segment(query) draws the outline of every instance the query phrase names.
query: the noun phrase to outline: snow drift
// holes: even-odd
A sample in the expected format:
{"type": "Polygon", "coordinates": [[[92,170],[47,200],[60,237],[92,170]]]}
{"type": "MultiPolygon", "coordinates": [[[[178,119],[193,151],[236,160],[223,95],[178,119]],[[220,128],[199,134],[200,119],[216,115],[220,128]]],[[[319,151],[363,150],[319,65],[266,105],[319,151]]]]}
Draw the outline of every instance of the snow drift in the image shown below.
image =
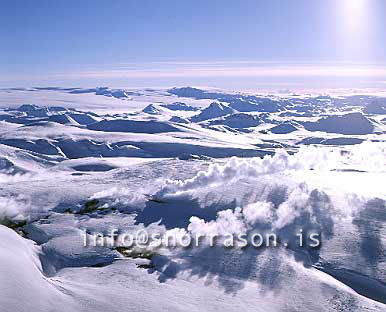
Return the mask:
{"type": "Polygon", "coordinates": [[[149,121],[114,119],[116,120],[103,120],[99,122],[88,125],[87,128],[91,130],[110,132],[122,132],[143,133],[147,133],[152,134],[166,132],[175,132],[180,130],[172,125],[165,122],[155,121],[149,121]]]}
{"type": "Polygon", "coordinates": [[[0,306],[3,311],[35,311],[39,312],[54,311],[76,311],[72,297],[68,296],[61,288],[60,285],[48,279],[43,275],[39,257],[40,249],[31,241],[24,239],[13,231],[1,225],[0,226],[0,278],[1,282],[0,287],[0,306]]]}

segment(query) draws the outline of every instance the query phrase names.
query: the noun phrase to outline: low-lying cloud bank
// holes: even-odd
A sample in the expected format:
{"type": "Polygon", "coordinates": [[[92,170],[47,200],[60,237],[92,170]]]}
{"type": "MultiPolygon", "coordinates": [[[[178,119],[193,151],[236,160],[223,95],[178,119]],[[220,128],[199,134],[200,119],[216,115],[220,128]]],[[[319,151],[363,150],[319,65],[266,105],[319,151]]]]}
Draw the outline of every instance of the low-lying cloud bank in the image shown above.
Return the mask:
{"type": "Polygon", "coordinates": [[[386,148],[380,144],[370,143],[365,143],[349,149],[306,147],[301,147],[298,153],[290,155],[284,150],[278,150],[274,156],[267,155],[263,158],[259,158],[243,159],[235,157],[223,165],[214,164],[210,166],[207,171],[201,171],[195,176],[189,179],[183,181],[179,180],[168,180],[157,194],[157,196],[161,196],[189,191],[215,184],[224,183],[228,183],[235,179],[248,178],[256,178],[263,175],[268,175],[293,170],[328,170],[351,169],[382,172],[386,170],[386,148]]]}

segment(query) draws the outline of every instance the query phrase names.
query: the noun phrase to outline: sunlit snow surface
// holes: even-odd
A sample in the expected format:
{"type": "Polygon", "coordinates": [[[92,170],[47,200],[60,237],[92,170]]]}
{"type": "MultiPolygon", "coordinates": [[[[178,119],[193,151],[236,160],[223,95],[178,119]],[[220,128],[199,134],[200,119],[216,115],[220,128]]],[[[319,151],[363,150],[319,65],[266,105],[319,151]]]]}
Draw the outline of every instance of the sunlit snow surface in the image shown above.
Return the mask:
{"type": "Polygon", "coordinates": [[[190,88],[176,88],[169,90],[141,90],[60,88],[0,89],[0,222],[0,288],[0,311],[328,311],[386,311],[386,98],[375,95],[320,96],[296,95],[281,97],[274,95],[251,95],[190,88]],[[197,234],[251,233],[265,231],[277,233],[282,240],[277,248],[239,248],[209,247],[207,240],[195,248],[156,248],[148,246],[144,252],[151,256],[125,257],[113,247],[83,247],[83,231],[108,235],[113,228],[129,234],[145,228],[149,233],[197,234]],[[316,249],[283,246],[299,228],[320,232],[323,245],[316,249]],[[96,202],[99,208],[84,212],[85,203],[96,202]]]}

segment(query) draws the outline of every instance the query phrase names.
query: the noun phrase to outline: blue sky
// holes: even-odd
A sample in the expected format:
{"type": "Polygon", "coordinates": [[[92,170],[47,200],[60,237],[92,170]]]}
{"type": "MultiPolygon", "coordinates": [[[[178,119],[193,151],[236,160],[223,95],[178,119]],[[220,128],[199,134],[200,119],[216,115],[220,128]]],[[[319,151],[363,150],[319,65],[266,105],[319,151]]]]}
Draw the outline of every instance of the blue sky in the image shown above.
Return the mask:
{"type": "Polygon", "coordinates": [[[131,0],[91,1],[14,1],[1,1],[0,20],[0,33],[2,41],[0,53],[0,86],[63,85],[116,85],[123,86],[204,85],[233,88],[264,89],[308,87],[361,87],[382,86],[386,80],[386,1],[382,0],[243,0],[237,1],[223,0],[135,1],[131,0]]]}

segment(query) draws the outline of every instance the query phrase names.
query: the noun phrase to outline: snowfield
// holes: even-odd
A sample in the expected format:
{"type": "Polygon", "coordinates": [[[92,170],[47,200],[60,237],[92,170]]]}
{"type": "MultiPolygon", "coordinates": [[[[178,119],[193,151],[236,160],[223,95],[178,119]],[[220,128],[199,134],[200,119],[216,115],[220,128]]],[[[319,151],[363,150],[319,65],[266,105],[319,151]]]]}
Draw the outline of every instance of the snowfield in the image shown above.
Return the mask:
{"type": "Polygon", "coordinates": [[[323,95],[257,95],[188,87],[164,89],[61,88],[60,87],[1,89],[0,94],[0,309],[3,312],[143,311],[386,311],[386,98],[379,94],[333,96],[323,95]],[[119,234],[143,231],[180,237],[204,234],[205,238],[199,245],[188,248],[147,245],[142,248],[110,245],[84,246],[84,239],[98,232],[108,237],[115,228],[119,234]],[[243,234],[249,237],[258,232],[273,232],[279,237],[277,247],[211,247],[207,237],[212,235],[243,234]],[[298,246],[292,237],[300,230],[320,234],[320,247],[298,246]]]}

